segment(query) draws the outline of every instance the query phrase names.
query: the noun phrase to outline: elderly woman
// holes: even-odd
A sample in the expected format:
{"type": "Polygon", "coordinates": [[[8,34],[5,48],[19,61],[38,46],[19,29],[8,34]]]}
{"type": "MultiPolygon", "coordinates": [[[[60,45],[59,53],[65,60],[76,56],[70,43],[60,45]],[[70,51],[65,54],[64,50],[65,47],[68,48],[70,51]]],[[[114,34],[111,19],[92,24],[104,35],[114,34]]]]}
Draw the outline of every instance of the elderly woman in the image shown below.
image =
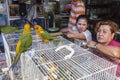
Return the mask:
{"type": "Polygon", "coordinates": [[[115,41],[114,38],[116,33],[118,29],[118,25],[114,22],[109,20],[105,21],[102,21],[98,22],[95,28],[95,30],[97,34],[97,42],[93,41],[89,41],[87,45],[88,45],[89,48],[92,48],[93,52],[94,53],[98,55],[103,57],[103,53],[107,58],[113,59],[112,60],[114,63],[119,65],[118,68],[117,72],[117,76],[120,76],[120,42],[115,41]]]}

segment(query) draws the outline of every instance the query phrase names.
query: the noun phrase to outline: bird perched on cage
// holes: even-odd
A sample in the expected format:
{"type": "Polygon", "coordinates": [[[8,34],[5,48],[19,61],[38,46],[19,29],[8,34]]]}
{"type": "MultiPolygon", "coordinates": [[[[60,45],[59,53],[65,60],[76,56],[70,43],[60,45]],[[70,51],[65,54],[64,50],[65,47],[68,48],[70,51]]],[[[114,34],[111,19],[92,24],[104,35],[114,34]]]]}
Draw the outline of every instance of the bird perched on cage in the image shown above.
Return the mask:
{"type": "Polygon", "coordinates": [[[13,71],[13,69],[16,65],[18,62],[20,58],[21,54],[22,53],[26,51],[27,51],[27,50],[32,44],[32,37],[30,25],[28,22],[24,25],[24,27],[23,31],[20,37],[16,46],[16,55],[14,59],[10,68],[11,70],[11,67],[13,71]]]}
{"type": "Polygon", "coordinates": [[[37,35],[38,35],[43,42],[47,43],[54,40],[56,40],[58,39],[54,37],[47,32],[39,25],[35,25],[34,27],[37,35]]]}

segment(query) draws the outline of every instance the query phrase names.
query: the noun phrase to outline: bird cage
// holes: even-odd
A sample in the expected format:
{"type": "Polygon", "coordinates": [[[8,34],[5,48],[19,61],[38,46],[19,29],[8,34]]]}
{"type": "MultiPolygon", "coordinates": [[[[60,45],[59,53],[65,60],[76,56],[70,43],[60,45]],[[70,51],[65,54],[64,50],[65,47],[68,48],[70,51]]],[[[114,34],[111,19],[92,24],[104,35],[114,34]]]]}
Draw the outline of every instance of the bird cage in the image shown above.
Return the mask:
{"type": "MultiPolygon", "coordinates": [[[[2,35],[4,45],[6,60],[7,66],[9,69],[12,63],[13,58],[14,60],[15,54],[15,48],[21,33],[16,33],[6,34],[2,33],[1,35],[2,35]]],[[[32,37],[33,41],[32,46],[27,50],[29,50],[36,47],[37,51],[39,48],[41,50],[47,48],[56,47],[54,46],[59,45],[60,46],[62,41],[63,43],[64,41],[64,44],[70,43],[72,42],[68,42],[66,39],[59,37],[61,36],[56,37],[59,39],[54,41],[56,42],[51,42],[47,44],[43,43],[40,39],[35,33],[36,32],[32,31],[32,37]]],[[[11,78],[11,80],[14,80],[15,76],[17,78],[16,74],[22,73],[19,71],[21,71],[20,66],[21,68],[20,63],[22,62],[19,62],[19,65],[17,65],[15,70],[14,71],[10,70],[9,73],[9,74],[11,78]]]]}
{"type": "MultiPolygon", "coordinates": [[[[2,35],[4,47],[6,59],[7,67],[9,68],[10,67],[12,63],[11,64],[12,60],[12,56],[15,56],[15,49],[14,48],[16,47],[14,47],[16,44],[18,39],[17,36],[19,35],[11,34],[6,34],[2,33],[1,35],[2,35]]],[[[9,72],[9,74],[11,78],[11,80],[14,80],[14,73],[11,69],[9,72]]]]}
{"type": "Polygon", "coordinates": [[[47,48],[41,50],[37,50],[38,48],[36,47],[29,51],[24,54],[22,54],[21,59],[21,65],[22,79],[25,80],[117,80],[116,77],[116,73],[117,65],[115,65],[108,61],[104,59],[99,57],[85,49],[72,43],[64,45],[61,46],[63,47],[59,46],[49,48],[45,47],[47,48]],[[71,57],[66,59],[65,56],[70,54],[73,49],[74,54],[71,57]],[[72,49],[68,49],[69,46],[72,49]]]}
{"type": "MultiPolygon", "coordinates": [[[[21,33],[16,33],[6,34],[2,33],[1,35],[2,35],[4,47],[6,59],[6,61],[8,69],[9,69],[12,64],[12,60],[14,59],[15,55],[15,48],[21,33]]],[[[14,79],[19,77],[20,76],[16,76],[20,73],[21,69],[20,68],[20,63],[19,61],[19,65],[17,65],[14,70],[15,71],[11,70],[10,69],[9,74],[11,78],[11,80],[15,80],[14,79]]],[[[34,37],[33,36],[33,38],[34,38],[34,37]]],[[[36,37],[35,38],[36,40],[36,37]]]]}
{"type": "Polygon", "coordinates": [[[32,50],[34,48],[36,50],[41,50],[46,49],[53,48],[57,46],[62,46],[64,44],[70,44],[73,43],[69,41],[61,36],[56,36],[57,40],[52,41],[46,44],[47,43],[42,42],[42,40],[40,40],[40,38],[36,35],[33,36],[34,38],[31,48],[32,50]]]}

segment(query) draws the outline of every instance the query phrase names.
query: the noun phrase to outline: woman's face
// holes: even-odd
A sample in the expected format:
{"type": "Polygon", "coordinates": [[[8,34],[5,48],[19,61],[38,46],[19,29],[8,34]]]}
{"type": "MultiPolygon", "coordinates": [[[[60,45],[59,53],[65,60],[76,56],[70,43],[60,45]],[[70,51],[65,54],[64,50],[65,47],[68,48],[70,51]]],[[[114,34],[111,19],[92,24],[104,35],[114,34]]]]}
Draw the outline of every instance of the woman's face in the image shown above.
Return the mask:
{"type": "Polygon", "coordinates": [[[113,39],[114,35],[114,33],[111,33],[110,26],[108,25],[101,25],[98,30],[97,34],[97,38],[98,42],[99,42],[106,45],[113,39]]]}
{"type": "Polygon", "coordinates": [[[88,25],[86,19],[79,19],[76,26],[78,27],[79,32],[83,32],[87,29],[88,25]]]}

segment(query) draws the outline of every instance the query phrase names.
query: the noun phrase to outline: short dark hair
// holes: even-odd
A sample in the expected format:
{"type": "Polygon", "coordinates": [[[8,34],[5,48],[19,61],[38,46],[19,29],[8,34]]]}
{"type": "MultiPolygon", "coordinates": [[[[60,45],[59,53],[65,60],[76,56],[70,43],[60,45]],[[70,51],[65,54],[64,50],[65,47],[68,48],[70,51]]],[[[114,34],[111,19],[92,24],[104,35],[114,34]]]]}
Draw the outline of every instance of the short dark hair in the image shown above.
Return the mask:
{"type": "Polygon", "coordinates": [[[76,24],[77,23],[79,19],[84,19],[88,22],[86,23],[89,24],[89,21],[87,16],[85,15],[79,15],[76,20],[76,24]]]}

